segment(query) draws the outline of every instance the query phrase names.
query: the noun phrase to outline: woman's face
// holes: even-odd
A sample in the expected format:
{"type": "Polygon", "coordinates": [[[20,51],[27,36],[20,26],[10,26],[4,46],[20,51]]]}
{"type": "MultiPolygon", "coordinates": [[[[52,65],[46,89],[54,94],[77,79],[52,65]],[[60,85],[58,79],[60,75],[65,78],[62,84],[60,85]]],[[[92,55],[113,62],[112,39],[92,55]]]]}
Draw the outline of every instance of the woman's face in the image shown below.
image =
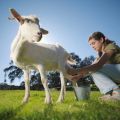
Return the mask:
{"type": "Polygon", "coordinates": [[[89,43],[90,45],[95,51],[100,52],[102,51],[103,41],[102,37],[100,40],[96,40],[93,38],[89,40],[89,43]]]}

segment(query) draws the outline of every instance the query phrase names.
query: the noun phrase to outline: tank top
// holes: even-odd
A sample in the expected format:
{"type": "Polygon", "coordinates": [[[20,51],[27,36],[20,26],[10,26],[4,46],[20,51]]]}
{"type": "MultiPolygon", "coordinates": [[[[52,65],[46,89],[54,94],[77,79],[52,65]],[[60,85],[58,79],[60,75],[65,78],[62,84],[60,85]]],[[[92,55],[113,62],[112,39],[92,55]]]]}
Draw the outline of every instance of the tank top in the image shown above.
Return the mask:
{"type": "Polygon", "coordinates": [[[105,51],[112,50],[114,51],[114,53],[110,58],[108,62],[111,64],[120,64],[120,47],[117,45],[113,43],[111,43],[107,45],[106,44],[105,51]]]}

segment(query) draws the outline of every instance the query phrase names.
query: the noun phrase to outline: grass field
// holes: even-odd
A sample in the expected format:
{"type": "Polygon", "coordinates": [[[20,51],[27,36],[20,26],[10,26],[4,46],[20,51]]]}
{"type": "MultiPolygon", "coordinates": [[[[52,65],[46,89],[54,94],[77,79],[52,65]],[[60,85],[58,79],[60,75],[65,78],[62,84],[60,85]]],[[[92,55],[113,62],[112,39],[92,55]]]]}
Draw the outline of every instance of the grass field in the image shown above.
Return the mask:
{"type": "Polygon", "coordinates": [[[1,89],[0,94],[0,120],[120,120],[120,102],[103,102],[98,99],[100,95],[100,93],[98,92],[91,92],[91,95],[89,100],[81,101],[76,101],[74,95],[74,93],[72,92],[67,91],[64,103],[62,103],[56,104],[57,96],[58,98],[59,92],[57,91],[52,91],[53,104],[49,105],[45,105],[44,102],[44,91],[31,91],[31,96],[28,103],[27,104],[23,106],[21,105],[21,101],[23,97],[24,93],[25,92],[21,90],[16,91],[16,90],[11,91],[11,90],[2,91],[1,89]]]}

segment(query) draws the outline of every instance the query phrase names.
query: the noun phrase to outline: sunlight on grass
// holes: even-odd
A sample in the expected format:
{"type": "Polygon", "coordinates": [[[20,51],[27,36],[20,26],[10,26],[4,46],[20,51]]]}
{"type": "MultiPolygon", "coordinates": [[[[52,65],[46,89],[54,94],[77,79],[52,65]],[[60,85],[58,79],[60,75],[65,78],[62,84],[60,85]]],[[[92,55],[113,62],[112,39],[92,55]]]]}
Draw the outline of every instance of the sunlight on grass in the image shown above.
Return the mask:
{"type": "Polygon", "coordinates": [[[120,113],[119,115],[120,109],[120,102],[103,102],[98,99],[100,95],[100,93],[98,92],[91,92],[91,95],[89,100],[85,100],[77,101],[76,102],[74,94],[71,90],[71,92],[67,91],[64,103],[56,103],[59,93],[58,91],[51,91],[52,96],[53,100],[53,104],[49,105],[44,104],[44,98],[45,96],[44,91],[31,91],[31,96],[28,103],[25,106],[21,105],[21,101],[24,95],[24,91],[18,91],[0,91],[0,120],[119,120],[120,118],[120,113]]]}

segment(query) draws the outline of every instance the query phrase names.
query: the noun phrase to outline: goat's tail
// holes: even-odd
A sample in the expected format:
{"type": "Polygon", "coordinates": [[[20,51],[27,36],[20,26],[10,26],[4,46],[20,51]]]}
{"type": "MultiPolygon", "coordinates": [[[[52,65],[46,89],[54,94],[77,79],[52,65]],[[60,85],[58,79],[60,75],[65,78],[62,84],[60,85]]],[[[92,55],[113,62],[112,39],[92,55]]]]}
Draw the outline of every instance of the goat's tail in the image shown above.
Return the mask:
{"type": "Polygon", "coordinates": [[[67,61],[67,63],[72,65],[76,65],[77,62],[72,58],[72,55],[67,52],[61,45],[57,44],[56,45],[58,49],[59,47],[58,52],[58,53],[63,53],[63,55],[67,61]],[[61,51],[62,51],[63,52],[61,52],[61,51]]]}

